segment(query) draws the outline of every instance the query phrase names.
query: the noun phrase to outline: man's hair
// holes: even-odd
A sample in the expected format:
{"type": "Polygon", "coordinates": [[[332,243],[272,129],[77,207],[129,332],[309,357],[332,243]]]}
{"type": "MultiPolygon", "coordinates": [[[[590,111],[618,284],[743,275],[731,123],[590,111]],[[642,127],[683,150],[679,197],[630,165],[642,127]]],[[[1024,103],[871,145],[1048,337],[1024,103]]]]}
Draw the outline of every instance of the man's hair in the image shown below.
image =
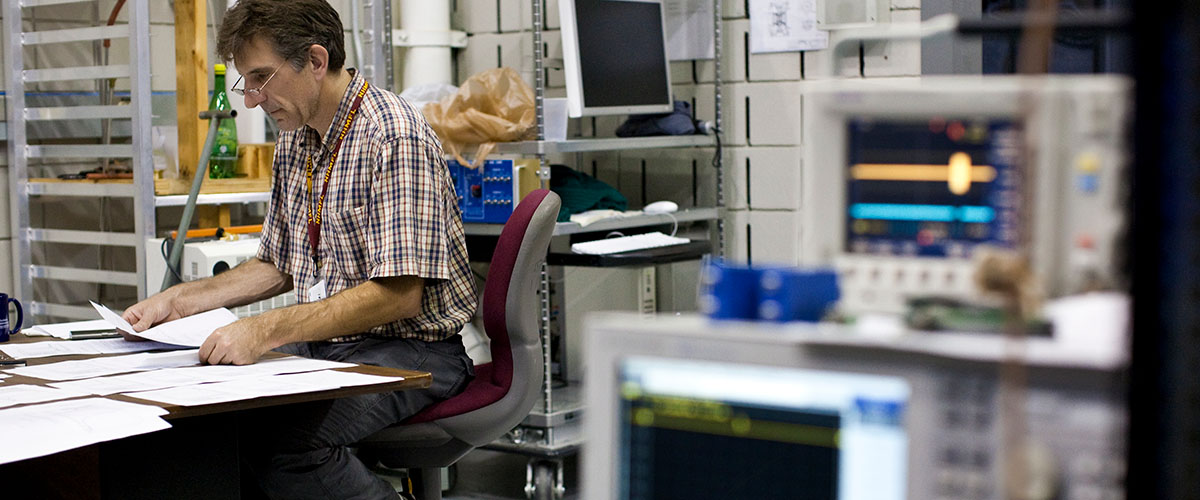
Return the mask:
{"type": "Polygon", "coordinates": [[[296,70],[302,69],[308,60],[308,48],[314,44],[323,46],[329,52],[328,71],[340,71],[345,61],[343,26],[337,13],[325,0],[240,0],[226,12],[217,36],[217,56],[226,61],[231,61],[254,37],[259,36],[272,45],[277,53],[289,61],[296,70]]]}

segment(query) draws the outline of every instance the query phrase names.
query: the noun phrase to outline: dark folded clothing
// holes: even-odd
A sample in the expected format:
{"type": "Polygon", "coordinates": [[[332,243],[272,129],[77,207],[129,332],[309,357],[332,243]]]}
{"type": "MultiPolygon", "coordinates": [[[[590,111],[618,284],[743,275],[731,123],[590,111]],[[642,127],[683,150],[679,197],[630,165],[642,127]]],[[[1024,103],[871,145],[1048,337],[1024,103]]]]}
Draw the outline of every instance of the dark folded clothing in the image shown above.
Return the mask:
{"type": "Polygon", "coordinates": [[[583,173],[562,165],[551,165],[550,189],[561,197],[561,206],[557,221],[566,222],[570,220],[570,215],[590,210],[601,209],[626,210],[628,205],[627,199],[618,191],[610,185],[583,173]]]}
{"type": "Polygon", "coordinates": [[[658,136],[665,135],[690,135],[696,132],[692,111],[689,102],[676,100],[674,104],[674,113],[631,115],[625,122],[620,125],[616,131],[618,137],[658,136]]]}

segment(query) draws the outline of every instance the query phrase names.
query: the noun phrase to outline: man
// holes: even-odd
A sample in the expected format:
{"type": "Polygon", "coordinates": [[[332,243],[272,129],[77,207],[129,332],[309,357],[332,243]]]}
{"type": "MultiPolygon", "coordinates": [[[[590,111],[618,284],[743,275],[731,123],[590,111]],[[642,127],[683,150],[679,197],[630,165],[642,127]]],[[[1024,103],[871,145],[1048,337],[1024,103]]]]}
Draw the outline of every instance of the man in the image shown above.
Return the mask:
{"type": "Polygon", "coordinates": [[[165,321],[223,306],[243,305],[294,289],[300,304],[238,321],[215,331],[199,349],[200,361],[212,364],[249,364],[271,349],[319,358],[428,371],[433,374],[433,386],[426,390],[364,396],[261,412],[242,424],[244,462],[269,496],[281,498],[392,498],[397,494],[346,450],[346,446],[464,389],[474,372],[457,333],[475,312],[476,298],[460,215],[439,141],[417,110],[392,93],[365,82],[362,76],[344,68],[343,28],[336,11],[323,0],[240,0],[226,14],[218,35],[217,52],[222,59],[233,60],[246,83],[231,90],[244,96],[246,107],[261,106],[280,127],[273,167],[274,182],[257,257],[229,271],[205,280],[178,285],[131,307],[123,315],[138,332],[165,321]]]}

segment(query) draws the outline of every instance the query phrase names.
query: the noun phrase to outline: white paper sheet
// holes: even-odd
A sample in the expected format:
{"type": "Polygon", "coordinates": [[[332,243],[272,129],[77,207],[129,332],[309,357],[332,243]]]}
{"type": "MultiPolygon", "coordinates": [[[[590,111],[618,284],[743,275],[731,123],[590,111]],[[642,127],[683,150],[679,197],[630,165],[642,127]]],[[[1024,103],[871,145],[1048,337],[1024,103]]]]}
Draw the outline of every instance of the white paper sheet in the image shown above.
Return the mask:
{"type": "Polygon", "coordinates": [[[828,45],[828,33],[817,29],[816,20],[816,3],[812,0],[750,0],[750,52],[755,54],[759,53],[782,52],[825,49],[828,45]]]}
{"type": "Polygon", "coordinates": [[[52,387],[99,395],[157,390],[216,382],[222,382],[251,377],[268,377],[272,375],[329,369],[353,365],[354,364],[290,356],[288,357],[268,360],[250,365],[207,365],[172,368],[119,375],[51,383],[52,387]]]}
{"type": "Polygon", "coordinates": [[[22,404],[39,403],[84,396],[89,394],[68,390],[27,384],[20,384],[0,387],[0,408],[22,404]]]}
{"type": "Polygon", "coordinates": [[[161,416],[168,413],[160,407],[96,398],[86,398],[0,410],[0,418],[5,424],[0,427],[0,464],[43,456],[87,445],[160,430],[171,427],[161,416]]]}
{"type": "Polygon", "coordinates": [[[144,342],[131,342],[119,339],[104,339],[69,341],[61,342],[49,341],[20,344],[8,344],[0,345],[0,350],[13,358],[24,359],[64,355],[82,354],[89,355],[129,353],[156,350],[175,350],[188,348],[182,346],[150,341],[144,342]]]}
{"type": "Polygon", "coordinates": [[[63,339],[71,339],[71,331],[84,330],[98,330],[113,327],[108,321],[102,319],[100,320],[95,320],[36,325],[22,330],[22,333],[28,336],[50,336],[63,339]]]}
{"type": "Polygon", "coordinates": [[[103,318],[116,328],[133,333],[140,337],[147,339],[165,343],[194,347],[200,347],[206,338],[216,329],[229,324],[237,320],[237,316],[226,308],[221,308],[164,323],[140,332],[134,332],[133,327],[119,315],[105,306],[92,302],[93,306],[103,318]]]}
{"type": "Polygon", "coordinates": [[[672,61],[706,59],[712,59],[715,53],[714,44],[714,27],[713,1],[709,0],[665,0],[663,5],[668,59],[672,61]]]}
{"type": "Polygon", "coordinates": [[[145,353],[67,361],[7,369],[7,373],[54,381],[61,381],[97,377],[121,373],[162,369],[195,365],[199,363],[198,351],[194,349],[161,353],[145,353]]]}
{"type": "Polygon", "coordinates": [[[246,378],[225,382],[134,393],[127,395],[138,398],[168,404],[183,406],[193,406],[251,399],[260,397],[311,392],[355,386],[379,384],[403,380],[403,377],[389,377],[347,372],[325,370],[321,371],[263,377],[246,378]]]}

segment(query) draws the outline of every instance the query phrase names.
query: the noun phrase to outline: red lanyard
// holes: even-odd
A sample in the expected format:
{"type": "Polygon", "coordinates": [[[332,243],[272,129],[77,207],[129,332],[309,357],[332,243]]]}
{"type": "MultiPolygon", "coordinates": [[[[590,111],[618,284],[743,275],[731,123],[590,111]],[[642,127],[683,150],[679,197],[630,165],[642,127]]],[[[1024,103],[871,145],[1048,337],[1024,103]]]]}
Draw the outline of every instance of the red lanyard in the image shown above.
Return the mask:
{"type": "Polygon", "coordinates": [[[307,234],[312,252],[312,257],[315,267],[314,276],[320,266],[319,253],[321,216],[323,209],[323,204],[329,185],[332,171],[343,140],[347,134],[369,86],[365,81],[349,111],[345,122],[332,149],[331,154],[324,178],[324,184],[316,206],[315,216],[312,205],[313,179],[313,164],[311,155],[308,155],[306,163],[306,191],[308,203],[307,226],[307,234]]]}

